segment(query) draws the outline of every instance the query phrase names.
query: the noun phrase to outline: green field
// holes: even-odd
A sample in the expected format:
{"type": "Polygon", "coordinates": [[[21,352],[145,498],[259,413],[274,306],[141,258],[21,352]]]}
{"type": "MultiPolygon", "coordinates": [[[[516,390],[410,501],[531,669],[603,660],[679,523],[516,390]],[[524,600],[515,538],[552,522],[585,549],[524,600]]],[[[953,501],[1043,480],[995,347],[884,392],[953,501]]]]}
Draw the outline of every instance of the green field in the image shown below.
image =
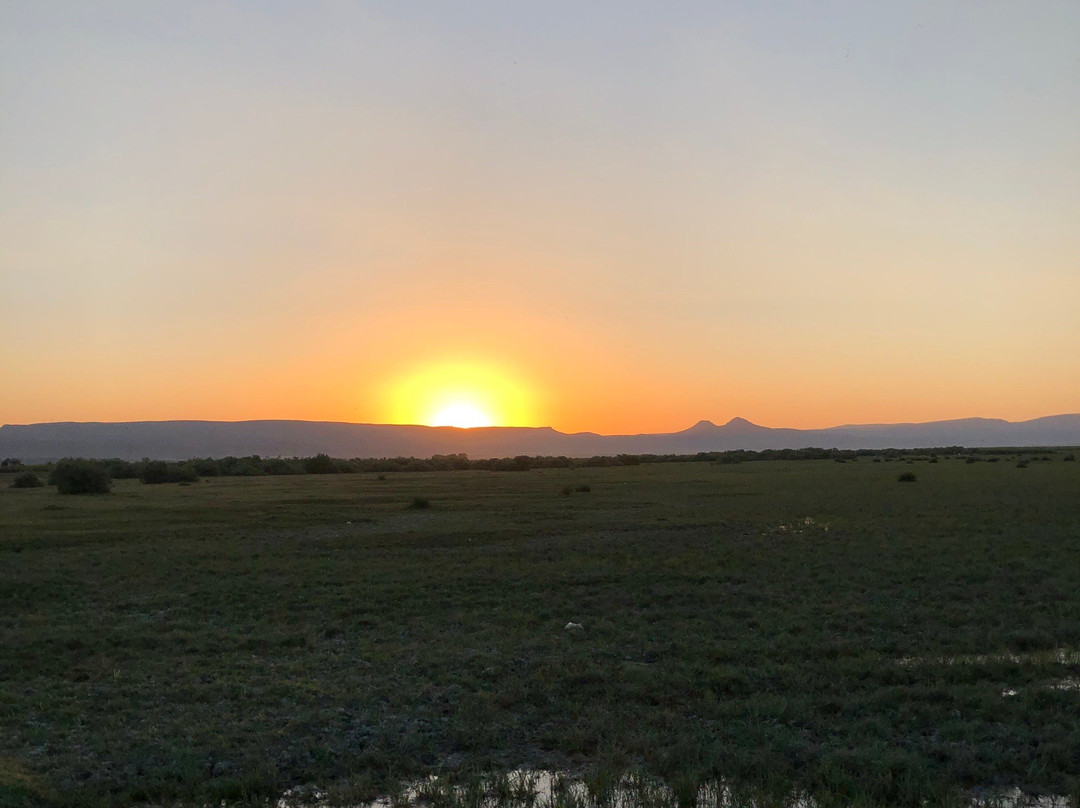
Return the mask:
{"type": "Polygon", "coordinates": [[[998,785],[1077,797],[1080,780],[1080,464],[1052,453],[1022,469],[1008,457],[998,462],[829,462],[677,463],[604,468],[227,478],[170,486],[118,480],[108,496],[60,496],[54,488],[14,489],[0,476],[0,805],[194,804],[270,800],[296,784],[318,784],[337,802],[359,801],[427,772],[499,772],[522,766],[581,772],[595,783],[628,771],[659,778],[683,794],[720,779],[775,798],[802,789],[823,804],[934,804],[998,785]]]}

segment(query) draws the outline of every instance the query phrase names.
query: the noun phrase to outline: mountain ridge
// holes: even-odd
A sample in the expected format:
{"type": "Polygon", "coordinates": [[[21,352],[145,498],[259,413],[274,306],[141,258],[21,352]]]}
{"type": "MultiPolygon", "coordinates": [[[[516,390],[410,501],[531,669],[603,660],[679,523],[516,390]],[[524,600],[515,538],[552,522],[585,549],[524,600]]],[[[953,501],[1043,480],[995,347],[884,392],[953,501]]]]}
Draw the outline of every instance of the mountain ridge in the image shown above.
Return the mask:
{"type": "Polygon", "coordinates": [[[574,457],[622,454],[692,454],[711,451],[818,448],[871,449],[946,446],[984,447],[999,446],[1080,446],[1080,414],[1062,414],[1015,422],[998,419],[974,418],[891,424],[849,424],[821,429],[768,428],[736,416],[721,426],[704,419],[681,432],[603,435],[592,432],[564,433],[549,427],[458,427],[267,419],[236,421],[187,420],[112,422],[57,422],[0,426],[0,457],[17,457],[26,462],[43,462],[67,456],[165,459],[257,455],[265,457],[311,456],[322,452],[337,457],[429,457],[435,454],[464,453],[475,459],[521,455],[562,455],[574,457]]]}

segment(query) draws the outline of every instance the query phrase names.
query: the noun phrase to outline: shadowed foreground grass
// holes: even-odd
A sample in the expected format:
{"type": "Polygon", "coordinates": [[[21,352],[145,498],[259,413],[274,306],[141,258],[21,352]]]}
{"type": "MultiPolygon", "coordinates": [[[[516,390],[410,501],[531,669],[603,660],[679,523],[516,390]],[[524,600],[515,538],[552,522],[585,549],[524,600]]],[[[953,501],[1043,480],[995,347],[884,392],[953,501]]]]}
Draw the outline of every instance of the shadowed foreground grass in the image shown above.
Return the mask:
{"type": "Polygon", "coordinates": [[[53,489],[0,489],[0,805],[259,802],[300,784],[318,784],[340,803],[370,796],[418,774],[544,767],[584,772],[598,783],[627,771],[660,778],[681,794],[717,777],[777,795],[802,788],[824,804],[913,804],[997,785],[1076,795],[1080,755],[1080,467],[1052,457],[1020,469],[1014,463],[760,462],[721,466],[697,463],[507,473],[463,472],[211,479],[190,485],[148,486],[120,480],[109,496],[64,497],[53,489]],[[915,469],[916,484],[898,484],[898,473],[915,469]]]}

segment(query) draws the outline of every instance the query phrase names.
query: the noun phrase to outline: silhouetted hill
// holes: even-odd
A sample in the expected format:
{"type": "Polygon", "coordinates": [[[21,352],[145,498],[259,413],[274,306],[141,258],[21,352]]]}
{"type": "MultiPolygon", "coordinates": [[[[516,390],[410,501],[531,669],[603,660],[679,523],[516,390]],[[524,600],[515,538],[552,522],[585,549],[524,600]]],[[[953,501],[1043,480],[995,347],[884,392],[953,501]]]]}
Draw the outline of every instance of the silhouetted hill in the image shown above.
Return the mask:
{"type": "Polygon", "coordinates": [[[562,455],[574,457],[621,454],[691,454],[704,451],[753,450],[814,447],[847,449],[900,448],[943,446],[1080,446],[1080,413],[1017,422],[978,418],[923,423],[846,425],[816,431],[763,427],[737,417],[720,427],[706,419],[681,432],[631,435],[567,434],[550,428],[498,427],[467,429],[439,427],[272,420],[234,422],[180,421],[105,423],[53,423],[0,426],[0,457],[17,457],[26,462],[41,462],[67,456],[167,459],[256,455],[267,457],[309,456],[320,453],[342,458],[429,457],[435,454],[465,453],[474,459],[523,455],[562,455]]]}

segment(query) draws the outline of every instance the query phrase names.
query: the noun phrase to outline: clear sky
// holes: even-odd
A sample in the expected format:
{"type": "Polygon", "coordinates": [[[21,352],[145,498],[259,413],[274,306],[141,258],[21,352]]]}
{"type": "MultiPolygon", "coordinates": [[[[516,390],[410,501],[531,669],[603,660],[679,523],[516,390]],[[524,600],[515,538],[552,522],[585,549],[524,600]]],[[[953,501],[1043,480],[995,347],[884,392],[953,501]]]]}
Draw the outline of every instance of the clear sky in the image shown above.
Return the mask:
{"type": "Polygon", "coordinates": [[[1014,420],[1080,410],[1080,4],[1073,0],[1023,2],[562,2],[382,2],[61,2],[0,0],[0,421],[298,418],[315,420],[508,423],[605,432],[668,431],[739,415],[770,426],[821,427],[850,422],[915,421],[979,415],[1014,420]]]}

